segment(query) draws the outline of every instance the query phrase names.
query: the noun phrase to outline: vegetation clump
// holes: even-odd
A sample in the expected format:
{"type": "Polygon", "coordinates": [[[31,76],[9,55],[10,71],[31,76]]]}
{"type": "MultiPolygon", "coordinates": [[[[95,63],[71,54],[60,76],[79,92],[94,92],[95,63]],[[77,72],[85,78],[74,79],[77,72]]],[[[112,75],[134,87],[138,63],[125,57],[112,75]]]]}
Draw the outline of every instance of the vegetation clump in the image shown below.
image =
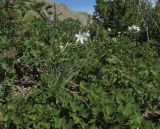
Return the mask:
{"type": "MultiPolygon", "coordinates": [[[[65,20],[51,23],[40,18],[32,17],[26,20],[25,15],[27,11],[35,9],[37,6],[32,3],[28,4],[27,1],[15,0],[0,1],[0,93],[0,128],[5,129],[131,129],[160,129],[160,84],[159,41],[158,36],[153,32],[154,28],[148,30],[142,30],[141,23],[139,23],[140,32],[136,32],[132,31],[125,33],[129,27],[135,27],[140,18],[140,13],[138,16],[132,15],[136,18],[136,23],[133,21],[126,24],[124,19],[133,13],[125,14],[125,18],[118,21],[115,18],[118,18],[120,12],[115,11],[114,20],[116,24],[112,26],[107,20],[111,13],[110,10],[119,9],[126,4],[118,3],[122,6],[113,3],[109,10],[97,1],[97,8],[100,12],[94,14],[106,17],[103,20],[95,18],[93,23],[90,23],[84,26],[80,21],[69,18],[65,20]],[[147,39],[147,32],[149,35],[149,42],[147,39]],[[105,15],[103,15],[105,9],[105,15]]],[[[157,3],[155,15],[158,15],[158,5],[157,3]]],[[[159,26],[160,21],[157,20],[156,24],[159,26]]],[[[151,26],[147,21],[147,27],[151,26]]],[[[124,10],[129,10],[123,7],[124,10]]]]}

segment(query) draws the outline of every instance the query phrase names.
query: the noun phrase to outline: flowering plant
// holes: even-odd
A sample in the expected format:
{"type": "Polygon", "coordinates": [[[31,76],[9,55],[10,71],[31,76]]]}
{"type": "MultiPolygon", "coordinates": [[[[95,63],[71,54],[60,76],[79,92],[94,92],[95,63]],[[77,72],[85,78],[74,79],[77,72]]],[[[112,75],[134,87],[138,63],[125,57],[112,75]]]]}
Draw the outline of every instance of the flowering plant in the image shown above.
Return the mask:
{"type": "Polygon", "coordinates": [[[130,31],[140,32],[140,27],[136,25],[131,25],[133,26],[129,26],[128,29],[130,31]]]}
{"type": "Polygon", "coordinates": [[[84,41],[87,41],[90,36],[89,31],[88,31],[85,33],[80,34],[82,33],[79,31],[79,34],[75,34],[76,38],[77,38],[76,42],[79,43],[84,44],[84,41]]]}

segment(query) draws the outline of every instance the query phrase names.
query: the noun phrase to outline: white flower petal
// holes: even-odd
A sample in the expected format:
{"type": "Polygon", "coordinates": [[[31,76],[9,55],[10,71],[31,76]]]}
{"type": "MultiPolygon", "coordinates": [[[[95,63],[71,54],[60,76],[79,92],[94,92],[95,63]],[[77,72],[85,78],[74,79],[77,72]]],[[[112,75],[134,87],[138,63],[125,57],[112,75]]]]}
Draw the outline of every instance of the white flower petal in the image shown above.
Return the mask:
{"type": "Polygon", "coordinates": [[[83,44],[84,44],[84,43],[83,39],[80,39],[80,43],[83,44]]]}

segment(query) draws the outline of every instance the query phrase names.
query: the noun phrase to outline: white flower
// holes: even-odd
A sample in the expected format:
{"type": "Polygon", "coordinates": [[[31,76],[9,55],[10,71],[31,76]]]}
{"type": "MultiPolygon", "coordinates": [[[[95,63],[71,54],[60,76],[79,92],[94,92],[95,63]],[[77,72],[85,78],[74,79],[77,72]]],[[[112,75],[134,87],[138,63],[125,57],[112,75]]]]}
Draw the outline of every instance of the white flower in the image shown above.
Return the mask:
{"type": "Polygon", "coordinates": [[[20,59],[18,59],[17,60],[20,64],[20,59]]]}
{"type": "Polygon", "coordinates": [[[121,33],[122,32],[118,32],[118,37],[120,37],[121,33]]]}
{"type": "Polygon", "coordinates": [[[111,28],[108,28],[108,31],[111,32],[111,28]]]}
{"type": "Polygon", "coordinates": [[[78,43],[81,42],[79,43],[84,44],[84,41],[87,41],[88,37],[90,37],[89,31],[86,32],[88,33],[83,33],[82,35],[80,31],[79,34],[75,34],[75,35],[77,38],[76,42],[78,43]]]}
{"type": "Polygon", "coordinates": [[[131,25],[133,26],[129,26],[128,29],[130,31],[134,31],[139,32],[140,31],[140,27],[136,25],[131,25]]]}
{"type": "Polygon", "coordinates": [[[118,35],[121,35],[121,32],[118,32],[118,35]]]}
{"type": "Polygon", "coordinates": [[[84,44],[84,40],[85,40],[87,39],[83,36],[85,35],[80,34],[82,33],[80,31],[79,34],[75,34],[75,35],[77,38],[76,42],[81,42],[79,43],[84,44]]]}

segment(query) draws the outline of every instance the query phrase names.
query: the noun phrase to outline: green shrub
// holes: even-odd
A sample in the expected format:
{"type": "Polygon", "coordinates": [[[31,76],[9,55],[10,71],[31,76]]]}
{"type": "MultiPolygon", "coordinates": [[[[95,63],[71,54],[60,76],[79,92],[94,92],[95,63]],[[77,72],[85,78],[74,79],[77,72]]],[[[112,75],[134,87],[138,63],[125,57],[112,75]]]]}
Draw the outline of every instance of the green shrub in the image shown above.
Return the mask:
{"type": "Polygon", "coordinates": [[[105,30],[98,25],[83,26],[76,20],[68,19],[62,22],[50,24],[40,19],[33,18],[29,22],[22,19],[20,21],[21,25],[20,28],[16,28],[16,33],[21,31],[20,36],[0,35],[0,76],[0,128],[5,129],[91,129],[133,129],[137,128],[154,129],[160,128],[160,124],[159,120],[160,114],[160,91],[159,84],[160,68],[158,55],[150,46],[150,44],[144,44],[133,41],[126,37],[113,38],[109,38],[105,30]],[[91,37],[83,45],[76,43],[75,34],[83,30],[91,30],[91,37]],[[17,53],[7,56],[3,52],[7,52],[11,49],[15,48],[17,53]],[[9,44],[4,47],[5,43],[9,44]]]}

